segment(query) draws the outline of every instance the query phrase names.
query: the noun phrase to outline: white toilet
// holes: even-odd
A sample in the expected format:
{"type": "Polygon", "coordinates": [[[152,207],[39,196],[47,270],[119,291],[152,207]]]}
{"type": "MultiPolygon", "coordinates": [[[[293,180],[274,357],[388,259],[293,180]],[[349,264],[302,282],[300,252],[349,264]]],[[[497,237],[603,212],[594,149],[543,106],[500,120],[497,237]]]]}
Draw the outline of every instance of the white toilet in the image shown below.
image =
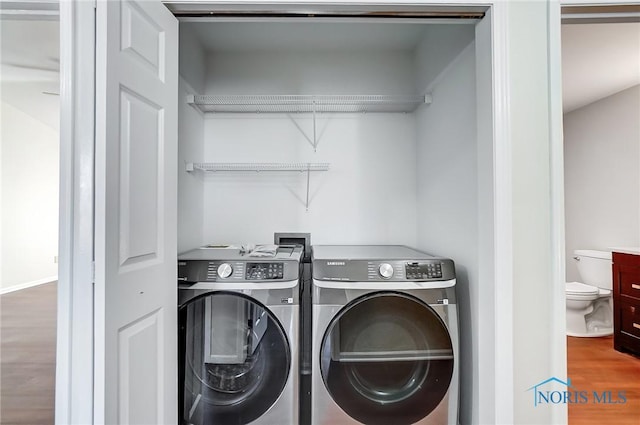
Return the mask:
{"type": "Polygon", "coordinates": [[[566,303],[567,335],[577,337],[597,337],[611,335],[613,331],[612,286],[612,253],[606,251],[584,250],[576,250],[573,257],[577,264],[578,271],[583,282],[566,282],[566,303]]]}

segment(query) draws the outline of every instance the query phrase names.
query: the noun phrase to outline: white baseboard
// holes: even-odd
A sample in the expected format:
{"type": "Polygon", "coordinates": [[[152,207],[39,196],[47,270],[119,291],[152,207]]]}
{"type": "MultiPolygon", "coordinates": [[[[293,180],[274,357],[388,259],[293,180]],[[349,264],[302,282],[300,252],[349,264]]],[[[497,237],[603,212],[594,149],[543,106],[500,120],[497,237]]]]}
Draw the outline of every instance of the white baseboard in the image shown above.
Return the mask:
{"type": "Polygon", "coordinates": [[[58,276],[49,277],[21,284],[15,285],[8,287],[0,289],[0,295],[36,286],[44,284],[53,282],[58,280],[58,276]]]}

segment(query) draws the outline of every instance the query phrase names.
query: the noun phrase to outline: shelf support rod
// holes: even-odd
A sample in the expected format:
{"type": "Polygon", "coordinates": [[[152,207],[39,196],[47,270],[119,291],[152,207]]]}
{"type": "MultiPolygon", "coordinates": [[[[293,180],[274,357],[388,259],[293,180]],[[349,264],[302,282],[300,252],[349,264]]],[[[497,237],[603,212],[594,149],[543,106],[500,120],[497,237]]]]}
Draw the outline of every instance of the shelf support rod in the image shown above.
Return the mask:
{"type": "Polygon", "coordinates": [[[309,209],[309,199],[310,179],[310,167],[311,167],[310,163],[307,163],[307,178],[306,197],[306,211],[310,210],[309,209]]]}
{"type": "Polygon", "coordinates": [[[314,152],[317,152],[317,146],[318,140],[317,142],[316,123],[316,102],[314,99],[313,104],[313,140],[314,152]]]}

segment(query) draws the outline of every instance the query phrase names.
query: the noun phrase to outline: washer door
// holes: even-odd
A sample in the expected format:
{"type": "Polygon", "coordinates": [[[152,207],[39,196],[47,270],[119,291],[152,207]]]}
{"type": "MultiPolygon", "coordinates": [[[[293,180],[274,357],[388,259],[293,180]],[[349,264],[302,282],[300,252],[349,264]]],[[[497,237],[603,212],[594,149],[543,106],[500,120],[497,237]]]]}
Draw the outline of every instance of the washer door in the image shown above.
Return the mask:
{"type": "Polygon", "coordinates": [[[219,424],[247,424],[262,416],[277,400],[285,386],[291,365],[290,345],[282,326],[268,309],[254,300],[240,294],[224,292],[216,292],[194,299],[180,309],[180,318],[181,406],[182,423],[198,425],[219,424]]]}
{"type": "Polygon", "coordinates": [[[433,309],[419,300],[408,295],[390,292],[381,292],[360,297],[342,309],[330,323],[324,336],[321,348],[321,372],[326,388],[335,402],[351,417],[365,424],[395,425],[412,424],[429,415],[445,397],[453,375],[454,363],[452,343],[445,324],[433,309]]]}

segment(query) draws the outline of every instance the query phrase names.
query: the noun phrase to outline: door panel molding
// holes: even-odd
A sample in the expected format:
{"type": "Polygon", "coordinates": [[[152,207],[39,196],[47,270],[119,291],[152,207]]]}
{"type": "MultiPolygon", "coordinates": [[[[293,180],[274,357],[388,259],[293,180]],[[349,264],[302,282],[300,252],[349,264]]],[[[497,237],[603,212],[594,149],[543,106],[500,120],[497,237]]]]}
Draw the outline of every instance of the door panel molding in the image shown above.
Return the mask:
{"type": "Polygon", "coordinates": [[[177,422],[177,255],[177,181],[178,21],[159,1],[127,0],[122,2],[98,1],[96,11],[96,83],[95,262],[96,266],[95,315],[94,423],[143,423],[172,424],[177,422]]]}

